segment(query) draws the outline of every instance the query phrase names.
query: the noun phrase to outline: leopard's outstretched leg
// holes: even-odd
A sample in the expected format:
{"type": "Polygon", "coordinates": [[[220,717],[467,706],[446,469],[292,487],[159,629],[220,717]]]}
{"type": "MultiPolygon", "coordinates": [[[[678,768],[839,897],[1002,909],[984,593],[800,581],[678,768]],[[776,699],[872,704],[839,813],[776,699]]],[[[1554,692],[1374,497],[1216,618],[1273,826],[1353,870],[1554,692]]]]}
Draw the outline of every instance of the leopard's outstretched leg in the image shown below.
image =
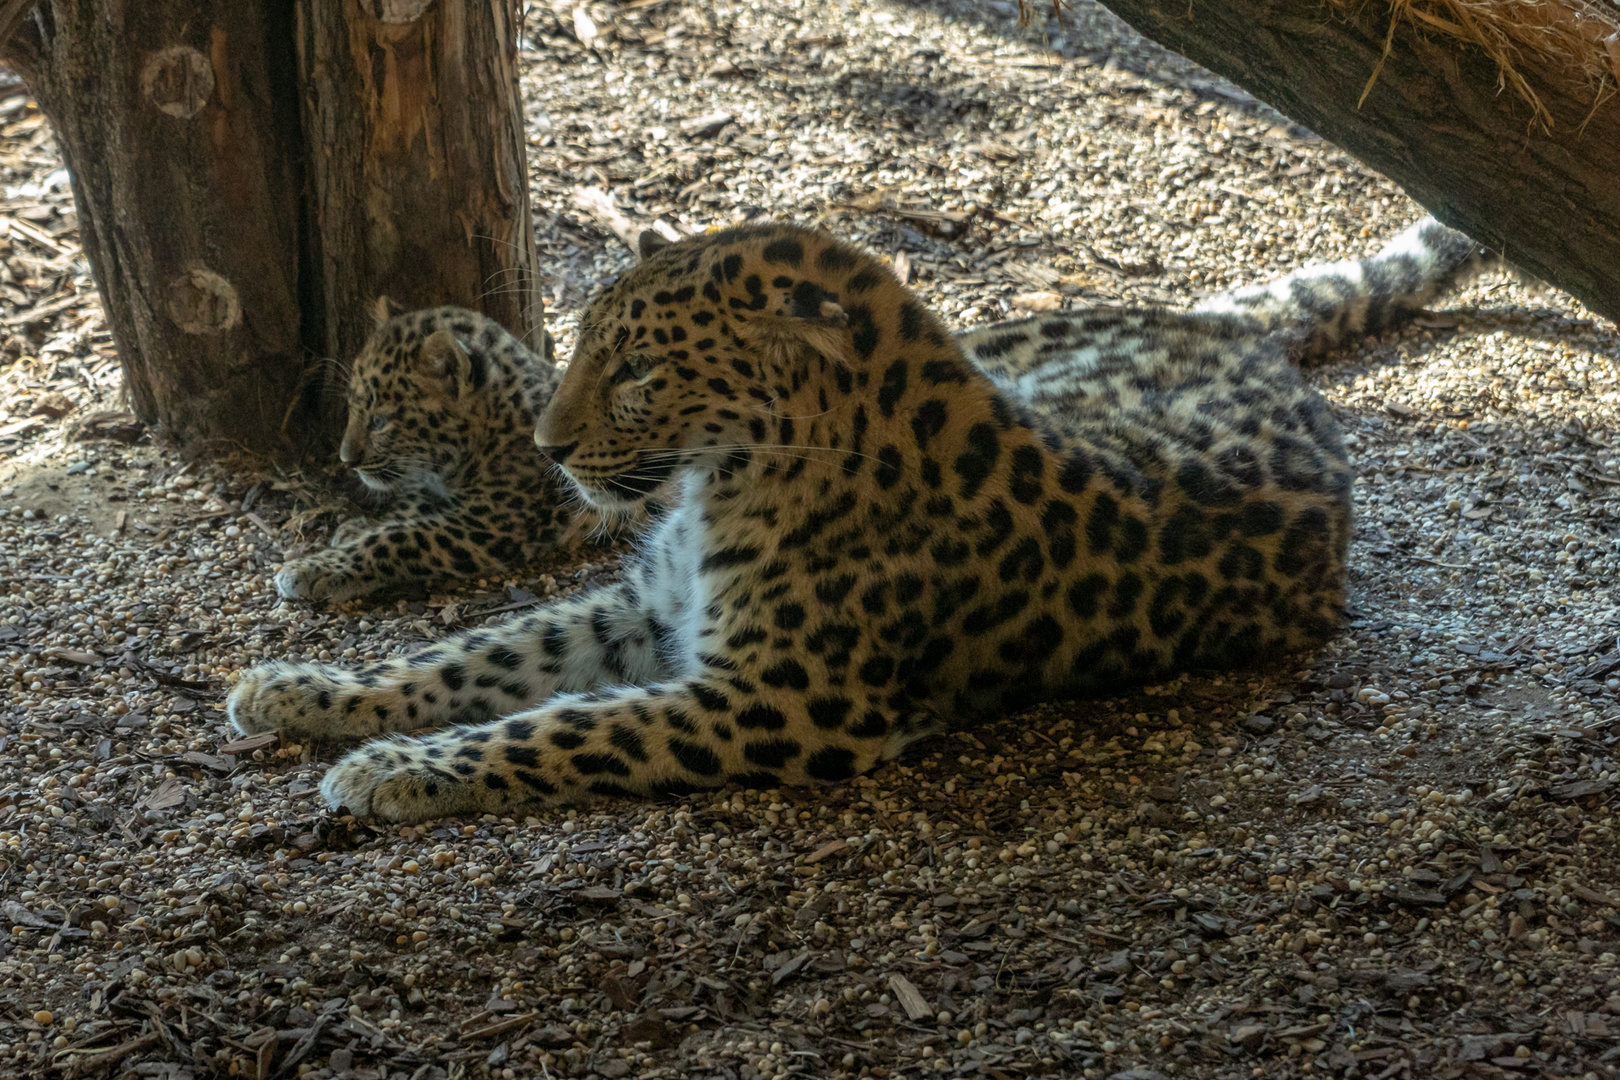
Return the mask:
{"type": "Polygon", "coordinates": [[[246,733],[278,729],[302,737],[349,740],[491,718],[523,710],[559,692],[580,692],[620,683],[650,683],[666,676],[670,631],[659,610],[644,603],[632,580],[553,604],[499,626],[462,632],[413,654],[350,669],[315,664],[271,663],[246,671],[228,698],[228,714],[234,729],[246,733]]]}
{"type": "Polygon", "coordinates": [[[502,813],[521,805],[570,803],[588,795],[644,795],[718,787],[733,781],[760,787],[849,780],[929,729],[884,716],[882,723],[897,734],[885,742],[816,723],[812,699],[790,694],[769,697],[741,694],[726,678],[708,675],[687,681],[555,697],[541,707],[503,719],[418,737],[378,740],[348,754],[327,773],[321,789],[330,806],[401,823],[467,813],[502,813]]]}

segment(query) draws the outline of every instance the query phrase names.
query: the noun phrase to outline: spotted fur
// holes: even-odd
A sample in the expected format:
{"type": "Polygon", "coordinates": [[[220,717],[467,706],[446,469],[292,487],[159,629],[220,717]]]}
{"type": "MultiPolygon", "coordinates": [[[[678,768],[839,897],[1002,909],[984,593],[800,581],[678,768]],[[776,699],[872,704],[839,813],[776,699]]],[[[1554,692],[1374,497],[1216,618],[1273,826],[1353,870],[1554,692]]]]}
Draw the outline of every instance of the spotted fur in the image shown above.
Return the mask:
{"type": "Polygon", "coordinates": [[[655,250],[588,309],[574,361],[537,427],[536,439],[590,502],[609,513],[631,510],[672,473],[684,487],[680,503],[653,528],[617,584],[357,670],[275,663],[247,672],[229,699],[237,729],[358,737],[400,733],[357,749],[329,771],[321,789],[332,805],[399,821],[606,795],[848,779],[944,723],[1199,668],[1225,668],[1320,641],[1340,618],[1352,479],[1333,417],[1290,362],[1311,343],[1381,324],[1453,278],[1476,255],[1472,244],[1424,222],[1372,261],[1303,271],[1273,286],[1226,295],[1191,313],[1152,310],[1086,312],[991,326],[956,339],[874,259],[824,235],[786,226],[731,230],[655,250]],[[1337,306],[1304,301],[1338,293],[1337,306]]]}
{"type": "Polygon", "coordinates": [[[550,356],[537,356],[491,319],[470,310],[448,307],[405,313],[380,300],[375,331],[353,366],[348,389],[349,418],[339,454],[371,491],[388,499],[387,515],[379,521],[352,520],[340,526],[327,550],[286,563],[275,578],[282,597],[339,601],[392,586],[507,573],[565,542],[575,521],[533,448],[534,423],[560,379],[550,356]]]}

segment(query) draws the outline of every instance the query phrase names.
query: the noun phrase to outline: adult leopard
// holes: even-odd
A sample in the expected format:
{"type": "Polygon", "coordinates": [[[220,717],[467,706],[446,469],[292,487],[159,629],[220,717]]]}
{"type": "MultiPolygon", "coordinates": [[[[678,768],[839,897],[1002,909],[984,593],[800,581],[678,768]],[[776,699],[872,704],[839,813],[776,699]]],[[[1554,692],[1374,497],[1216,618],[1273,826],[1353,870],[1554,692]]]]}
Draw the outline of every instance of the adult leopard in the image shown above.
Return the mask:
{"type": "Polygon", "coordinates": [[[1331,412],[1290,363],[1296,354],[1413,311],[1479,261],[1472,242],[1425,219],[1372,259],[1304,270],[1272,284],[1215,298],[1202,311],[1093,311],[995,326],[956,340],[876,259],[822,234],[788,226],[734,229],[657,249],[591,304],[573,362],[537,427],[536,440],[590,503],[608,513],[629,513],[672,474],[684,485],[680,503],[653,528],[617,584],[360,669],[274,663],[245,673],[229,700],[238,730],[358,737],[457,725],[435,733],[373,741],[333,766],[321,788],[331,805],[399,821],[604,795],[848,779],[950,720],[1201,668],[1224,668],[1322,640],[1340,617],[1352,478],[1331,412]]]}

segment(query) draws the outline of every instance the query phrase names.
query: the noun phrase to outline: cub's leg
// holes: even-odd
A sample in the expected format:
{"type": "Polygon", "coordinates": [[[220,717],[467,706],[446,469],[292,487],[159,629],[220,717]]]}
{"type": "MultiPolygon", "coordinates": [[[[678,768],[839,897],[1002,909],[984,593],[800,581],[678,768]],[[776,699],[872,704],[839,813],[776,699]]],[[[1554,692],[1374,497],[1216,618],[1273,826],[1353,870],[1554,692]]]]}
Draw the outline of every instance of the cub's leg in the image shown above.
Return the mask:
{"type": "Polygon", "coordinates": [[[377,740],[348,754],[326,774],[321,791],[332,807],[399,822],[470,813],[501,813],[519,805],[567,803],[586,795],[654,794],[717,787],[733,780],[758,787],[848,780],[928,731],[884,714],[881,706],[846,711],[805,694],[767,698],[737,689],[738,680],[710,672],[691,680],[555,697],[538,708],[503,719],[412,738],[377,740]]]}
{"type": "Polygon", "coordinates": [[[323,665],[276,662],[251,669],[242,676],[228,699],[228,716],[235,730],[248,733],[279,729],[301,737],[349,739],[435,727],[456,721],[483,720],[521,710],[560,692],[577,692],[620,683],[649,683],[668,676],[668,622],[642,604],[634,582],[624,582],[546,607],[501,625],[459,633],[411,655],[349,669],[323,665]]]}
{"type": "Polygon", "coordinates": [[[379,523],[367,518],[349,518],[340,523],[334,530],[328,544],[328,548],[339,548],[349,546],[358,542],[365,536],[378,528],[379,523]]]}
{"type": "Polygon", "coordinates": [[[505,573],[514,565],[557,541],[560,530],[548,520],[543,527],[529,523],[536,543],[521,543],[512,537],[489,534],[474,514],[455,511],[427,513],[375,523],[345,522],[334,535],[330,548],[287,562],[274,578],[278,594],[286,599],[343,601],[373,592],[387,585],[505,573]]]}

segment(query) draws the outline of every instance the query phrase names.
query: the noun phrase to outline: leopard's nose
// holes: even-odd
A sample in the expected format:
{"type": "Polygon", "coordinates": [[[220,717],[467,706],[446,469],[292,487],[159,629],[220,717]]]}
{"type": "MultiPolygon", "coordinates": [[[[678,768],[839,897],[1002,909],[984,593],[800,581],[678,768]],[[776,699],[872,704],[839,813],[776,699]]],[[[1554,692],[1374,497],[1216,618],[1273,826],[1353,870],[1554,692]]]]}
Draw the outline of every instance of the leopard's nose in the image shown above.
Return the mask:
{"type": "Polygon", "coordinates": [[[345,438],[340,445],[339,452],[341,461],[346,465],[352,467],[357,467],[363,463],[366,455],[366,449],[364,443],[354,443],[345,438]]]}
{"type": "Polygon", "coordinates": [[[578,445],[577,441],[564,445],[537,445],[538,451],[549,460],[558,465],[564,464],[568,457],[576,450],[578,445]]]}

